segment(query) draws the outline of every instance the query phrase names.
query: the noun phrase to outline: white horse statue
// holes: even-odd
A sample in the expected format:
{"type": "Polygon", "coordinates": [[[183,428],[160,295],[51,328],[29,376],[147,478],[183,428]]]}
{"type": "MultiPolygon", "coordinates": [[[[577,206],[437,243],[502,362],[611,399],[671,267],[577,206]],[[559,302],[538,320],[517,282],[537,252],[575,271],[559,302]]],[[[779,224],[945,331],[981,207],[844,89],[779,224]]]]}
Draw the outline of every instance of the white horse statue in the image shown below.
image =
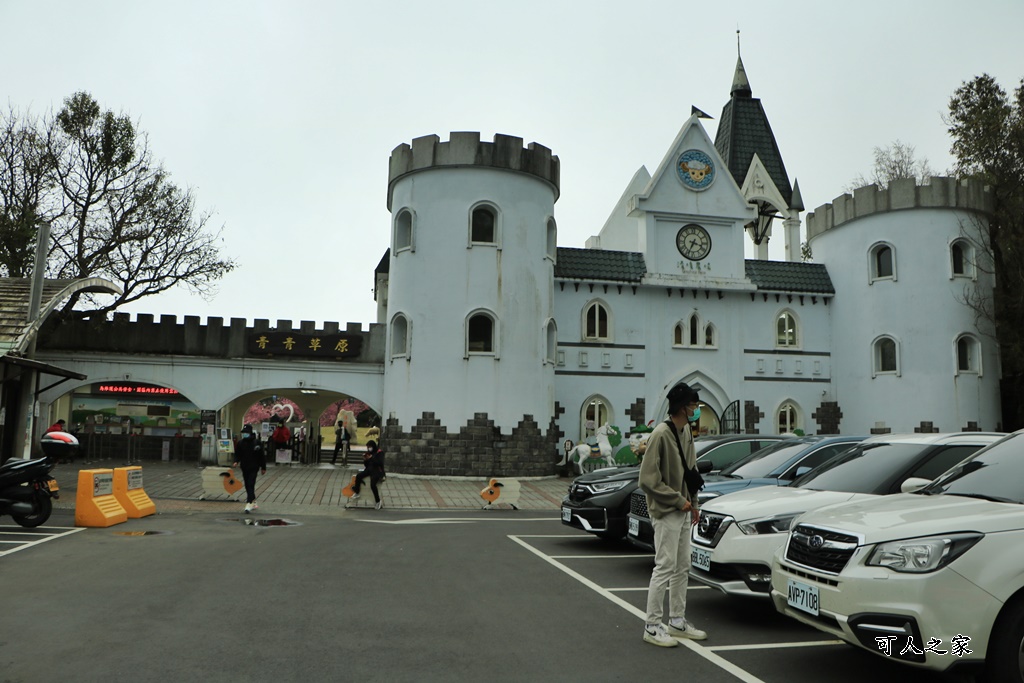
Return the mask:
{"type": "Polygon", "coordinates": [[[610,442],[608,436],[610,429],[609,424],[606,423],[597,429],[596,434],[598,445],[594,446],[584,443],[577,445],[568,455],[568,461],[574,464],[579,471],[583,473],[585,465],[601,459],[606,466],[614,466],[615,463],[610,442]]]}

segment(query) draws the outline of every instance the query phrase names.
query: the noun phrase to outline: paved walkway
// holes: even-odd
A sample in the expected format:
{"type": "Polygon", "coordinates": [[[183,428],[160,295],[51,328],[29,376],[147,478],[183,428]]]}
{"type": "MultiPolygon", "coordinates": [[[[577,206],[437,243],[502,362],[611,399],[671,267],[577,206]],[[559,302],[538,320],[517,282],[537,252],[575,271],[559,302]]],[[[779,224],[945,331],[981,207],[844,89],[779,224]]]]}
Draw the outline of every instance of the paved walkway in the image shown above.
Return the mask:
{"type": "MultiPolygon", "coordinates": [[[[341,490],[358,470],[355,466],[309,465],[272,465],[257,479],[257,499],[260,514],[343,514],[373,509],[374,500],[367,481],[354,508],[346,509],[341,490]]],[[[143,489],[156,504],[158,511],[211,511],[240,512],[245,500],[244,488],[231,496],[225,493],[211,494],[203,489],[203,468],[192,462],[168,462],[144,461],[137,464],[143,467],[143,489]]],[[[388,473],[387,480],[379,487],[384,508],[456,510],[479,510],[486,504],[479,494],[488,481],[482,478],[436,478],[388,473]]],[[[524,510],[558,510],[571,479],[554,477],[537,479],[520,479],[521,489],[517,507],[524,510]]],[[[55,507],[73,510],[78,486],[79,471],[85,469],[109,469],[125,466],[124,462],[107,460],[88,463],[59,464],[52,472],[60,487],[61,495],[55,507]]],[[[498,509],[512,509],[500,500],[494,506],[498,509]]]]}

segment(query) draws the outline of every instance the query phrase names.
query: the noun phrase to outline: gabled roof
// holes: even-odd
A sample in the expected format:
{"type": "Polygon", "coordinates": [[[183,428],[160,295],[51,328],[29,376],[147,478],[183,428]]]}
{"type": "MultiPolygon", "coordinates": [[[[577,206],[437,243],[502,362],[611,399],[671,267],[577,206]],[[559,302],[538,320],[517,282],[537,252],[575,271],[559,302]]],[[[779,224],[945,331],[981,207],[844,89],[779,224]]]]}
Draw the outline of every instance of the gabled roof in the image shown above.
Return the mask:
{"type": "Polygon", "coordinates": [[[835,295],[835,290],[824,264],[797,262],[757,260],[749,259],[744,261],[746,277],[761,290],[780,292],[805,293],[828,295],[835,295]]]}
{"type": "Polygon", "coordinates": [[[20,353],[24,351],[47,316],[63,301],[76,292],[96,292],[120,294],[121,290],[114,284],[102,278],[95,277],[71,280],[44,280],[39,315],[33,323],[28,323],[28,311],[30,298],[31,280],[27,278],[0,278],[0,354],[8,352],[20,353]]]}
{"type": "Polygon", "coordinates": [[[754,154],[758,155],[784,200],[789,204],[792,198],[792,187],[788,178],[777,143],[760,100],[751,96],[751,91],[741,60],[738,60],[730,101],[724,107],[716,134],[715,147],[725,162],[738,186],[742,186],[754,154]]]}
{"type": "Polygon", "coordinates": [[[646,273],[646,267],[642,253],[632,252],[558,247],[557,252],[557,259],[553,274],[556,279],[572,279],[600,281],[640,282],[646,273]]]}

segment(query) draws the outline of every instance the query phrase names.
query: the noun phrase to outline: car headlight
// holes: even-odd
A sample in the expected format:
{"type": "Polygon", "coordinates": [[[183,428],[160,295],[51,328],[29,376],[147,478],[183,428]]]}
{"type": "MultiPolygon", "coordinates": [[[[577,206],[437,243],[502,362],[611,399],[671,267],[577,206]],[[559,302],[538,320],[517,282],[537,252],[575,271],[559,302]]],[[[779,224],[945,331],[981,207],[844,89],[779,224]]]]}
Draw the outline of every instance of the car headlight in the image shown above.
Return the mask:
{"type": "Polygon", "coordinates": [[[722,495],[721,493],[713,491],[700,491],[698,494],[698,503],[702,504],[707,501],[718,497],[722,495]]]}
{"type": "Polygon", "coordinates": [[[736,523],[737,527],[745,534],[752,535],[778,533],[784,533],[789,531],[795,518],[799,516],[803,512],[799,512],[783,515],[779,515],[736,523]]]}
{"type": "Polygon", "coordinates": [[[985,535],[978,533],[973,534],[958,534],[940,537],[930,537],[887,542],[877,545],[867,561],[866,565],[885,567],[897,572],[914,573],[925,573],[934,571],[947,565],[975,545],[985,535]]]}
{"type": "Polygon", "coordinates": [[[594,494],[599,494],[619,490],[631,484],[635,484],[635,480],[619,480],[621,481],[616,481],[597,483],[590,483],[586,485],[594,494]]]}

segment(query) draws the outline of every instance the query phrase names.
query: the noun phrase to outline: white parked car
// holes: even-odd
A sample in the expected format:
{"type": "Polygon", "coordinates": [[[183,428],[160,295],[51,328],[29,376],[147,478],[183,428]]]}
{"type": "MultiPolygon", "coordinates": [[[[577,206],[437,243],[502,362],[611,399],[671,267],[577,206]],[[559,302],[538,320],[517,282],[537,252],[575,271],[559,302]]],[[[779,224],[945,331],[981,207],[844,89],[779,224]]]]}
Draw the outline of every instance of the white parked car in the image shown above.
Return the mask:
{"type": "Polygon", "coordinates": [[[833,459],[805,474],[787,486],[747,489],[710,500],[702,506],[700,523],[691,528],[691,577],[730,595],[769,598],[772,557],[787,538],[792,521],[803,513],[836,503],[899,493],[908,479],[919,479],[918,486],[932,480],[984,447],[1006,435],[991,433],[878,435],[864,440],[833,459]]]}
{"type": "Polygon", "coordinates": [[[788,542],[774,557],[771,596],[777,610],[882,657],[933,670],[982,669],[985,680],[1001,683],[1024,682],[1024,431],[1015,433],[982,450],[915,493],[897,495],[829,506],[796,518],[788,542]]]}

